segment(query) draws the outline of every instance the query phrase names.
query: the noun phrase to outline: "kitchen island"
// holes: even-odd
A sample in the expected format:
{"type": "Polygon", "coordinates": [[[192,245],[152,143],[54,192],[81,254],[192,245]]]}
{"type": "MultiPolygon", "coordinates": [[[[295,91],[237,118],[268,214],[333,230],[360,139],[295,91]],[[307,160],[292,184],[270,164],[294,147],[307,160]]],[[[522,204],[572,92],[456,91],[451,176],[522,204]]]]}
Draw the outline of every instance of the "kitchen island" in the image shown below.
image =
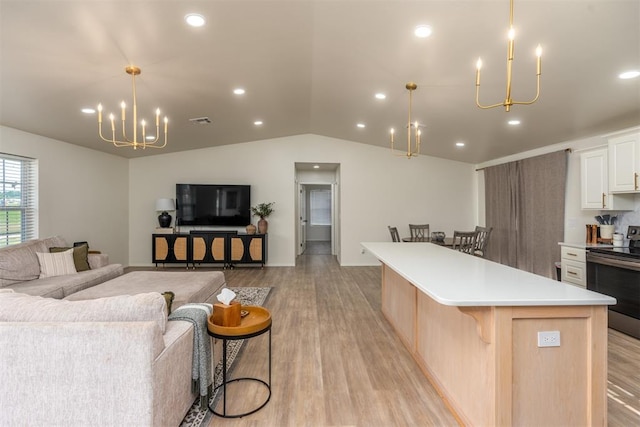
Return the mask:
{"type": "Polygon", "coordinates": [[[382,262],[382,311],[418,364],[436,388],[461,424],[483,426],[532,425],[607,425],[607,305],[616,304],[613,298],[429,243],[388,243],[372,242],[361,244],[382,262]]]}

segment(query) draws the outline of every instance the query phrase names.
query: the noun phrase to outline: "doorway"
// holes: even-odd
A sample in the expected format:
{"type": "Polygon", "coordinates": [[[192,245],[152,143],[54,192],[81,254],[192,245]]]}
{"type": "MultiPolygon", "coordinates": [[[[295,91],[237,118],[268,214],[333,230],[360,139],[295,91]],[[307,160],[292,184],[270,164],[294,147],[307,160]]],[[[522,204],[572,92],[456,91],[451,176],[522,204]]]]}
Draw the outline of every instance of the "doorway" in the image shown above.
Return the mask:
{"type": "Polygon", "coordinates": [[[296,255],[333,255],[339,258],[338,241],[339,231],[339,200],[338,193],[339,164],[309,163],[296,163],[295,168],[297,197],[296,198],[296,255]]]}

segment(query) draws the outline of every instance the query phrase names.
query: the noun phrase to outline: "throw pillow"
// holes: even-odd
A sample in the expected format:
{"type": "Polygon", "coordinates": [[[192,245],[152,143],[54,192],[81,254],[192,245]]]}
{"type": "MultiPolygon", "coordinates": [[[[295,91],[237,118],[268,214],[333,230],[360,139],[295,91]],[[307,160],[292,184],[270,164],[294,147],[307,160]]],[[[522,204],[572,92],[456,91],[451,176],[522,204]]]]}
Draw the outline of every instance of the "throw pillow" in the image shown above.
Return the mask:
{"type": "Polygon", "coordinates": [[[77,273],[73,259],[73,248],[66,251],[57,253],[42,253],[36,252],[40,266],[40,270],[41,270],[39,278],[43,278],[66,275],[77,273]]]}
{"type": "Polygon", "coordinates": [[[167,315],[171,314],[172,308],[172,304],[176,295],[172,292],[170,291],[166,291],[162,293],[162,294],[166,301],[167,313],[167,315]]]}
{"type": "Polygon", "coordinates": [[[72,248],[68,247],[53,247],[49,248],[50,253],[54,253],[63,252],[73,248],[73,257],[75,267],[77,272],[85,271],[90,270],[90,266],[88,260],[88,244],[81,244],[83,245],[75,246],[72,248]]]}

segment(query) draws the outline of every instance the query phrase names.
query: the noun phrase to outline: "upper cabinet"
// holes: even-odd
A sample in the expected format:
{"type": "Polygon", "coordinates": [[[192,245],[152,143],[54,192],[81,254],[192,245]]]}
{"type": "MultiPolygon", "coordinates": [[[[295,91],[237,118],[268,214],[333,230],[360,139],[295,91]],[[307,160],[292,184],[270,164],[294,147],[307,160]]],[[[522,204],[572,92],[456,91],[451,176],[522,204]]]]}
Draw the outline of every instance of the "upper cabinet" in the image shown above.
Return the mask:
{"type": "Polygon", "coordinates": [[[636,132],[618,136],[613,136],[608,139],[609,169],[609,191],[612,193],[629,193],[640,192],[640,132],[636,132]]]}
{"type": "Polygon", "coordinates": [[[581,199],[582,209],[613,210],[630,210],[634,209],[634,200],[633,195],[614,195],[609,192],[608,177],[608,148],[603,148],[582,153],[581,156],[581,199]]]}

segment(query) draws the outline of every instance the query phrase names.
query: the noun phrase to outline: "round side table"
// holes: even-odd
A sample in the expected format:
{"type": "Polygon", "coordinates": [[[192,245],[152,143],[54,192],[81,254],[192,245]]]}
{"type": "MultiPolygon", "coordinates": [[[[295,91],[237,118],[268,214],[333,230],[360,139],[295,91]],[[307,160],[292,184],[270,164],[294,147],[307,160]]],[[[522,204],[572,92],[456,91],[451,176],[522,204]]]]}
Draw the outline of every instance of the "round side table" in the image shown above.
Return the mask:
{"type": "Polygon", "coordinates": [[[222,340],[223,346],[223,350],[222,361],[223,365],[222,374],[223,376],[222,383],[214,389],[222,388],[223,398],[223,409],[222,413],[216,412],[214,408],[209,403],[209,408],[215,415],[226,418],[237,418],[246,416],[256,412],[264,407],[270,399],[271,395],[271,370],[272,366],[271,329],[272,324],[270,312],[265,308],[258,306],[242,306],[242,310],[248,311],[247,315],[241,319],[241,325],[233,327],[226,327],[218,325],[212,323],[212,315],[208,320],[208,335],[222,340]],[[267,332],[269,333],[268,342],[268,382],[261,379],[248,377],[229,379],[227,377],[227,344],[229,340],[234,340],[247,339],[259,336],[267,332]],[[256,408],[247,412],[239,414],[227,414],[226,401],[226,387],[230,382],[252,381],[260,383],[266,387],[268,394],[265,400],[256,408]]]}

